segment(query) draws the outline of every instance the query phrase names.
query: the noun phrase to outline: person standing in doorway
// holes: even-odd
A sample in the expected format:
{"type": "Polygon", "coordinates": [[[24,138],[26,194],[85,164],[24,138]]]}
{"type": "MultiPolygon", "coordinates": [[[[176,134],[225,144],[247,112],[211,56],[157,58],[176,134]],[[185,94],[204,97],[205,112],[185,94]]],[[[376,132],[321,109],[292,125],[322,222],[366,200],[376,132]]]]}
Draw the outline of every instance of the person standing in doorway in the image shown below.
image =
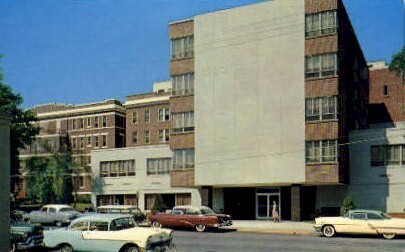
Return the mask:
{"type": "Polygon", "coordinates": [[[272,210],[272,218],[274,222],[279,222],[279,217],[278,206],[275,200],[273,201],[272,210]]]}

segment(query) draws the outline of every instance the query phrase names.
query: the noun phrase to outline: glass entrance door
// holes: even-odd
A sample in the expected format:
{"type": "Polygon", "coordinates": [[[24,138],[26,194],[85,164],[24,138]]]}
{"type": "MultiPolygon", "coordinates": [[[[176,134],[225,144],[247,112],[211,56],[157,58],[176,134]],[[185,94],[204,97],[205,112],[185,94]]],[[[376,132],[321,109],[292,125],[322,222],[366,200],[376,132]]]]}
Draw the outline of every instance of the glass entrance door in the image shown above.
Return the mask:
{"type": "Polygon", "coordinates": [[[280,205],[279,206],[280,201],[280,197],[279,193],[257,193],[256,198],[256,218],[259,219],[271,219],[272,217],[272,211],[273,201],[275,201],[278,207],[279,215],[280,216],[281,216],[280,205]]]}

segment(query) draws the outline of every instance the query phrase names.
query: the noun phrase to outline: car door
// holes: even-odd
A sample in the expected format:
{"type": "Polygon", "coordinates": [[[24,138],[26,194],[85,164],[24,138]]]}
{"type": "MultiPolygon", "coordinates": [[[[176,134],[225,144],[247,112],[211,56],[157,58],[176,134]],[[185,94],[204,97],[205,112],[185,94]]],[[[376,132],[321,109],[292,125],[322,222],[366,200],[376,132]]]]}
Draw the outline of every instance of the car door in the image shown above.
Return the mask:
{"type": "Polygon", "coordinates": [[[367,214],[363,212],[354,212],[356,213],[352,213],[352,215],[350,219],[349,220],[349,224],[347,229],[347,233],[360,234],[370,234],[372,233],[372,229],[371,229],[369,224],[367,220],[367,214]]]}
{"type": "Polygon", "coordinates": [[[74,250],[80,251],[84,251],[88,250],[87,244],[86,243],[83,237],[83,232],[86,232],[88,229],[88,221],[86,220],[82,220],[84,221],[77,222],[68,227],[69,231],[69,237],[66,237],[68,243],[72,245],[74,250]]]}
{"type": "Polygon", "coordinates": [[[370,228],[370,233],[377,233],[376,227],[382,227],[386,226],[384,224],[385,219],[381,216],[377,214],[373,213],[368,213],[367,215],[367,219],[368,225],[370,228]]]}
{"type": "Polygon", "coordinates": [[[44,215],[43,219],[44,218],[43,222],[46,223],[51,224],[55,222],[56,220],[57,215],[56,208],[52,207],[48,207],[48,212],[44,215]]]}
{"type": "Polygon", "coordinates": [[[115,242],[110,239],[109,240],[110,233],[108,230],[108,221],[101,221],[97,220],[95,221],[90,221],[89,224],[89,228],[87,231],[83,231],[82,233],[83,239],[83,244],[85,244],[87,249],[91,248],[91,251],[103,252],[105,251],[106,252],[111,251],[111,244],[115,242]]]}

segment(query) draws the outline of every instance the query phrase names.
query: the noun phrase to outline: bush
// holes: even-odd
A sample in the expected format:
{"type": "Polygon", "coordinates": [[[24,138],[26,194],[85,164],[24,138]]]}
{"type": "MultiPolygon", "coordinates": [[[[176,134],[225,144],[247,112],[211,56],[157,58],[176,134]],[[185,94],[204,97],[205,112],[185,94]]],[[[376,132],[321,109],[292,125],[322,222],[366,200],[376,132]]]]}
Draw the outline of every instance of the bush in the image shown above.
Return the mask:
{"type": "Polygon", "coordinates": [[[356,206],[355,206],[353,198],[350,196],[346,196],[343,201],[342,207],[340,209],[340,213],[342,216],[348,212],[348,211],[356,208],[356,206]]]}

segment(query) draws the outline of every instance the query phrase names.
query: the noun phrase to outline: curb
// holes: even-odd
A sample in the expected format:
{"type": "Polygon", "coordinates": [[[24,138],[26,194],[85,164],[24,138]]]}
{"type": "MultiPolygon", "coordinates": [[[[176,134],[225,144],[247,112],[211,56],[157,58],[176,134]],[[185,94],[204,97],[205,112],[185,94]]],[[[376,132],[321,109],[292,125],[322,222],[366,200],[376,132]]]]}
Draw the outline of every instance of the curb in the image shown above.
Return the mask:
{"type": "Polygon", "coordinates": [[[237,228],[236,231],[238,232],[261,233],[276,234],[280,234],[299,235],[313,235],[316,233],[309,231],[303,231],[285,230],[270,230],[266,229],[260,230],[262,229],[243,228],[237,228]]]}

